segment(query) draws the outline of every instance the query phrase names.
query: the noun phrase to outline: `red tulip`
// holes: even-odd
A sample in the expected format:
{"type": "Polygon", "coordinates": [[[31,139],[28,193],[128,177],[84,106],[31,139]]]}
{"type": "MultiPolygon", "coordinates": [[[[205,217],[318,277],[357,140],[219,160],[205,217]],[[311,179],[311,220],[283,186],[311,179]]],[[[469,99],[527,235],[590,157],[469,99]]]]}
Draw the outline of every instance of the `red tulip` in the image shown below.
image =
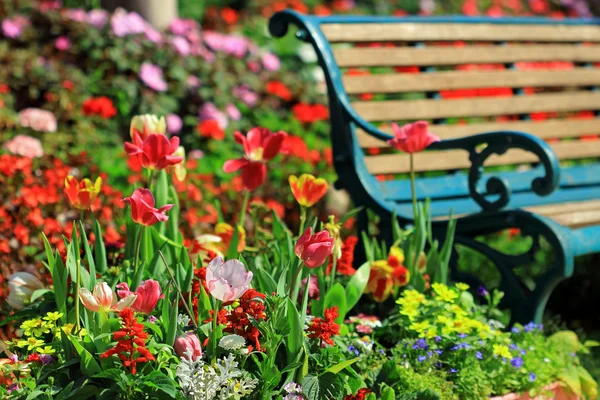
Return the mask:
{"type": "Polygon", "coordinates": [[[118,295],[122,298],[132,295],[137,295],[136,300],[131,307],[134,311],[146,314],[150,314],[155,308],[159,300],[165,296],[161,294],[161,289],[159,284],[156,280],[148,279],[150,280],[143,281],[137,288],[135,292],[131,292],[126,282],[116,285],[118,295]]]}
{"type": "Polygon", "coordinates": [[[150,134],[143,140],[138,133],[133,131],[134,143],[125,142],[125,150],[129,156],[136,156],[144,168],[160,170],[172,165],[180,163],[184,157],[172,155],[177,151],[179,144],[179,137],[174,137],[169,140],[164,134],[150,134]]]}
{"type": "Polygon", "coordinates": [[[123,201],[127,203],[131,206],[131,215],[134,222],[147,226],[150,226],[160,221],[165,221],[169,219],[164,213],[173,207],[173,204],[168,204],[163,206],[158,209],[154,207],[155,203],[155,200],[150,190],[144,188],[140,188],[135,190],[131,197],[124,198],[123,201]]]}
{"type": "Polygon", "coordinates": [[[312,232],[312,227],[308,227],[298,240],[295,247],[295,253],[305,264],[308,268],[316,268],[322,265],[328,257],[332,254],[334,245],[334,239],[330,237],[329,232],[324,230],[313,235],[312,232]]]}
{"type": "Polygon", "coordinates": [[[433,143],[440,141],[440,138],[428,131],[428,122],[424,121],[418,121],[399,127],[395,122],[392,126],[395,136],[393,139],[387,141],[387,143],[401,151],[408,153],[416,153],[422,151],[433,143]]]}
{"type": "Polygon", "coordinates": [[[185,334],[176,338],[173,346],[175,351],[180,357],[188,359],[191,354],[192,361],[195,361],[198,357],[202,357],[202,350],[200,341],[197,335],[193,332],[189,332],[185,334]]]}
{"type": "Polygon", "coordinates": [[[244,145],[245,156],[242,158],[226,161],[223,167],[224,172],[231,173],[241,169],[242,171],[242,180],[244,188],[251,191],[255,189],[263,183],[266,177],[266,163],[276,156],[280,151],[283,141],[288,134],[282,131],[274,133],[265,128],[256,127],[250,130],[246,137],[240,132],[236,132],[234,136],[237,143],[244,145]]]}

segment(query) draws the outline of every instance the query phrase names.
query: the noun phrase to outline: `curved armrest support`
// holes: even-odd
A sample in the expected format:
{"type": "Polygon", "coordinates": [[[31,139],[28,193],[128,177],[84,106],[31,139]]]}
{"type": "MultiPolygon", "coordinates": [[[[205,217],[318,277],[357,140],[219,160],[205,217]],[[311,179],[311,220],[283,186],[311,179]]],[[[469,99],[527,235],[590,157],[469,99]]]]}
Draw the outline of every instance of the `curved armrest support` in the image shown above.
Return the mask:
{"type": "Polygon", "coordinates": [[[541,196],[549,195],[559,186],[560,168],[558,159],[552,148],[543,140],[535,136],[526,133],[513,131],[497,131],[450,140],[446,140],[432,144],[429,148],[433,150],[460,149],[468,151],[471,164],[468,174],[469,188],[471,197],[481,206],[484,211],[494,211],[504,208],[509,202],[511,191],[509,183],[500,177],[493,176],[488,179],[485,186],[485,194],[478,192],[477,184],[481,178],[484,169],[483,164],[493,154],[503,155],[507,150],[518,148],[535,154],[544,168],[544,175],[533,179],[531,186],[532,191],[541,196]],[[490,194],[494,194],[500,196],[494,201],[489,201],[484,196],[490,194]]]}

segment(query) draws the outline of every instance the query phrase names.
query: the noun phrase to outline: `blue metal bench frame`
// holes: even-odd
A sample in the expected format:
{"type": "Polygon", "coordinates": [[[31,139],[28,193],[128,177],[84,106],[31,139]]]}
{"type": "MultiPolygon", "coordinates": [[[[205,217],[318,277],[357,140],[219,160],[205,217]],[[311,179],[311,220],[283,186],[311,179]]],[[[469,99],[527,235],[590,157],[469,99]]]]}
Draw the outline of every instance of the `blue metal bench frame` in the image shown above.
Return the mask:
{"type": "MultiPolygon", "coordinates": [[[[453,211],[471,213],[458,221],[454,243],[466,246],[486,256],[494,263],[501,275],[501,288],[505,293],[504,305],[511,309],[512,322],[541,321],[545,305],[554,287],[562,280],[573,275],[574,257],[600,251],[600,227],[596,226],[574,230],[562,226],[550,219],[518,209],[525,205],[545,204],[542,196],[548,196],[559,187],[561,170],[558,159],[550,146],[540,138],[526,133],[513,131],[498,131],[435,143],[429,148],[438,150],[461,149],[469,152],[471,164],[467,177],[454,177],[453,184],[467,190],[473,204],[470,209],[453,211]],[[533,153],[539,158],[539,166],[534,171],[483,174],[483,162],[493,154],[501,154],[511,148],[520,148],[533,153]],[[497,232],[508,228],[520,228],[522,236],[529,236],[533,239],[531,248],[523,254],[509,256],[473,239],[480,235],[497,232]],[[540,244],[540,238],[544,238],[554,250],[554,260],[545,273],[537,279],[535,290],[529,292],[519,280],[513,269],[530,263],[540,244]],[[481,152],[477,147],[484,143],[488,146],[481,152]],[[473,213],[477,205],[482,209],[473,213]]],[[[296,38],[313,45],[318,57],[318,61],[324,72],[328,89],[334,166],[340,180],[335,185],[347,190],[356,204],[365,206],[381,216],[382,237],[387,240],[391,234],[391,219],[394,212],[402,226],[412,224],[412,211],[409,200],[402,205],[386,200],[382,194],[381,185],[365,167],[363,151],[358,142],[355,129],[360,128],[377,139],[388,140],[391,136],[377,129],[355,112],[345,91],[340,70],[337,66],[330,44],[319,27],[323,23],[393,23],[412,22],[427,23],[558,24],[578,25],[599,24],[599,20],[553,20],[541,18],[521,18],[419,17],[337,16],[320,17],[300,14],[287,10],[275,14],[268,23],[271,34],[276,37],[285,37],[291,23],[297,27],[296,38]]],[[[482,283],[477,278],[460,272],[457,268],[457,252],[454,248],[451,267],[453,279],[476,285],[482,283]]],[[[566,171],[569,178],[581,181],[590,176],[590,167],[575,167],[566,171]]],[[[421,199],[439,191],[440,186],[428,186],[426,182],[418,182],[417,192],[421,199]]],[[[408,181],[393,181],[390,187],[392,191],[410,193],[408,181]]],[[[432,202],[433,215],[447,215],[449,205],[432,202]]],[[[437,237],[444,238],[447,222],[437,221],[432,224],[437,237]]],[[[359,229],[366,229],[366,213],[359,216],[359,229]]],[[[567,192],[561,202],[572,200],[567,192]]],[[[600,188],[596,187],[588,193],[596,193],[600,188]]],[[[600,187],[600,177],[593,182],[600,187]]],[[[437,178],[440,183],[447,178],[437,178]]]]}

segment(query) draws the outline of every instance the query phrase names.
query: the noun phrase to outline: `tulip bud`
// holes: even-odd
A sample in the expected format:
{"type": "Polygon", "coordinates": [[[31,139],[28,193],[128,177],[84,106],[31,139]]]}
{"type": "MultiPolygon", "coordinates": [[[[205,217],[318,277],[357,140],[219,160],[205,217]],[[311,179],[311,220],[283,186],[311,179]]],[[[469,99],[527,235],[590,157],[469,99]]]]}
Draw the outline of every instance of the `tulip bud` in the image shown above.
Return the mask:
{"type": "Polygon", "coordinates": [[[249,289],[253,274],[251,271],[246,271],[245,265],[238,260],[234,259],[224,262],[221,257],[217,257],[210,262],[207,268],[206,281],[211,295],[223,302],[230,302],[238,299],[249,289]]]}
{"type": "Polygon", "coordinates": [[[185,156],[186,156],[184,147],[180,145],[172,155],[178,157],[182,157],[182,161],[178,163],[173,166],[174,170],[174,174],[177,180],[181,182],[183,182],[185,179],[187,175],[187,171],[185,165],[185,156]]]}
{"type": "Polygon", "coordinates": [[[197,335],[192,332],[188,332],[183,335],[176,338],[173,346],[176,353],[179,357],[188,359],[189,361],[191,355],[192,361],[195,361],[198,357],[202,357],[202,350],[200,341],[197,335]]]}
{"type": "Polygon", "coordinates": [[[295,253],[304,263],[309,268],[316,268],[322,265],[325,261],[332,253],[334,245],[334,240],[327,231],[322,231],[312,235],[312,227],[308,227],[298,240],[295,247],[295,253]]]}
{"type": "Polygon", "coordinates": [[[131,122],[130,129],[130,134],[132,139],[135,140],[134,133],[137,133],[143,141],[151,134],[164,134],[166,131],[166,122],[164,117],[160,117],[160,118],[155,115],[149,114],[134,116],[131,122]]]}
{"type": "Polygon", "coordinates": [[[35,276],[27,272],[17,272],[10,276],[8,284],[9,290],[9,294],[6,299],[6,303],[13,308],[19,310],[24,308],[29,302],[34,291],[43,288],[43,283],[35,276]]]}

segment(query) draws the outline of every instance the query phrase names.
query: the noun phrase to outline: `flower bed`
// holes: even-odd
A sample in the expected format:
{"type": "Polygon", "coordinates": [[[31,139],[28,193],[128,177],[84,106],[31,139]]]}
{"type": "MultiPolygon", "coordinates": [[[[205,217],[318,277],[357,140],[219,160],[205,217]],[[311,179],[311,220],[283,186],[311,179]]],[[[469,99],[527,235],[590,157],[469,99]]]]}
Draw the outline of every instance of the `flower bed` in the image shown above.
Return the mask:
{"type": "MultiPolygon", "coordinates": [[[[290,191],[300,206],[300,227],[292,232],[272,209],[268,214],[249,202],[252,191],[266,183],[288,133],[255,127],[245,134],[236,132],[236,139],[243,151],[223,164],[224,173],[239,173],[244,196],[238,217],[218,223],[213,234],[187,238],[176,184],[183,161],[177,136],[167,137],[165,120],[150,115],[133,118],[130,139],[123,147],[130,165],[142,168],[142,178],[123,200],[125,207],[107,219],[101,203],[116,195],[98,179],[71,175],[53,170],[64,184],[65,213],[75,213],[71,234],[61,242],[44,237],[34,246],[45,247],[44,269],[14,272],[8,279],[9,294],[2,311],[11,338],[1,343],[5,358],[0,359],[0,394],[6,399],[81,397],[222,399],[390,399],[403,398],[476,399],[513,392],[544,395],[551,384],[558,381],[567,393],[595,399],[598,386],[578,360],[596,342],[581,343],[572,331],[559,331],[546,336],[540,324],[516,325],[505,332],[506,316],[497,309],[503,293],[446,282],[452,225],[446,243],[426,245],[419,237],[428,237],[425,205],[416,205],[417,228],[406,232],[397,227],[392,248],[364,236],[368,261],[355,270],[352,263],[355,238],[344,233],[343,225],[353,214],[321,220],[312,210],[327,192],[328,181],[307,174],[289,177],[290,191]],[[107,246],[107,228],[112,221],[124,221],[121,245],[107,246]]],[[[428,132],[426,122],[404,126],[390,144],[403,151],[419,151],[438,138],[428,132]]],[[[32,172],[23,166],[19,172],[27,178],[32,172]]]]}

